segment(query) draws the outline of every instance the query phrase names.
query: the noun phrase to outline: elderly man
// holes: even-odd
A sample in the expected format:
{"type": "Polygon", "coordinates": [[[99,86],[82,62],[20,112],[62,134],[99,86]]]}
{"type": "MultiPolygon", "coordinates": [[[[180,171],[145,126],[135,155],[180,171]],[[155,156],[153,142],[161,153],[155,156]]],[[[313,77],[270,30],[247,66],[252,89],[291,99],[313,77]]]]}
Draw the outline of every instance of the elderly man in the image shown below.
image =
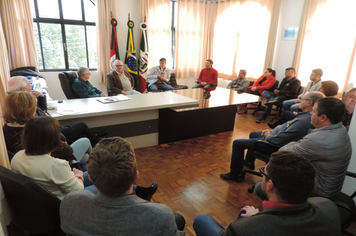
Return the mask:
{"type": "Polygon", "coordinates": [[[111,72],[106,75],[107,84],[108,86],[108,90],[110,90],[114,96],[119,95],[117,94],[129,95],[142,94],[133,89],[134,85],[134,78],[128,72],[123,70],[123,63],[119,60],[115,60],[113,63],[114,71],[111,72]]]}
{"type": "Polygon", "coordinates": [[[345,110],[342,118],[342,122],[344,126],[348,129],[352,119],[352,117],[356,102],[356,88],[352,88],[351,90],[347,91],[343,97],[342,96],[342,100],[345,105],[345,110]]]}
{"type": "Polygon", "coordinates": [[[101,140],[93,150],[88,161],[88,174],[89,178],[99,191],[96,195],[89,191],[82,190],[72,192],[66,195],[62,202],[60,207],[61,225],[62,230],[68,235],[81,235],[85,236],[90,235],[152,235],[177,236],[184,232],[178,231],[184,229],[185,222],[184,217],[178,214],[174,214],[170,208],[163,204],[149,202],[136,196],[133,191],[133,183],[139,178],[134,150],[130,143],[119,137],[114,137],[101,140]]]}
{"type": "Polygon", "coordinates": [[[254,163],[255,159],[247,155],[245,163],[244,161],[244,153],[245,149],[252,149],[257,140],[265,140],[271,143],[278,145],[284,145],[290,142],[299,140],[308,134],[309,129],[313,128],[313,125],[311,123],[311,116],[310,112],[312,109],[315,102],[320,98],[324,97],[323,93],[317,92],[312,92],[305,95],[302,100],[301,108],[303,112],[298,114],[296,118],[283,124],[278,126],[272,131],[268,129],[261,132],[254,132],[250,133],[250,139],[238,139],[233,142],[233,149],[231,158],[230,171],[229,173],[223,174],[220,175],[222,179],[229,180],[239,181],[244,179],[244,174],[243,165],[244,165],[251,169],[254,169],[254,163]]]}
{"type": "Polygon", "coordinates": [[[201,88],[216,87],[218,82],[218,71],[213,68],[212,69],[213,61],[210,59],[209,58],[206,62],[206,68],[202,69],[198,79],[198,83],[192,88],[201,88]]]}
{"type": "Polygon", "coordinates": [[[319,197],[308,198],[314,187],[315,173],[314,169],[310,162],[301,155],[291,152],[278,152],[272,154],[268,164],[260,169],[262,177],[262,191],[267,196],[267,200],[262,203],[262,211],[252,206],[244,206],[240,211],[238,219],[232,223],[225,229],[216,222],[213,218],[208,215],[200,215],[195,220],[193,226],[198,236],[250,236],[255,235],[274,236],[279,235],[298,236],[302,235],[307,236],[321,235],[328,236],[337,236],[341,235],[339,216],[339,211],[336,205],[331,201],[327,199],[319,197]]]}
{"type": "MultiPolygon", "coordinates": [[[[27,91],[25,92],[31,93],[36,96],[37,100],[36,115],[39,116],[51,116],[47,111],[47,101],[45,95],[40,92],[33,90],[31,84],[27,78],[22,76],[16,76],[10,78],[8,82],[8,92],[23,91],[27,91]]],[[[76,122],[66,126],[61,126],[61,133],[66,137],[68,144],[71,144],[77,140],[83,137],[87,137],[90,141],[92,146],[93,146],[98,142],[98,138],[95,136],[84,122],[76,122]]]]}
{"type": "Polygon", "coordinates": [[[105,97],[108,95],[95,87],[88,81],[90,78],[91,73],[87,67],[80,67],[77,72],[78,76],[78,78],[73,82],[72,87],[73,90],[76,95],[76,97],[82,98],[99,97],[105,97]]]}
{"type": "Polygon", "coordinates": [[[148,84],[148,88],[152,91],[158,91],[159,89],[164,90],[173,90],[173,87],[167,84],[169,82],[170,78],[170,71],[166,66],[166,59],[162,57],[159,61],[160,65],[155,67],[152,67],[147,76],[147,80],[146,83],[148,84]]]}
{"type": "Polygon", "coordinates": [[[247,71],[245,69],[241,69],[237,78],[235,78],[228,84],[227,88],[229,89],[233,89],[239,93],[239,94],[243,93],[248,86],[249,86],[249,82],[246,78],[247,71]]]}
{"type": "Polygon", "coordinates": [[[296,98],[298,99],[292,99],[283,101],[283,107],[284,111],[298,111],[300,104],[301,100],[300,99],[307,93],[313,91],[319,91],[319,90],[321,86],[321,78],[323,74],[323,71],[320,69],[313,69],[312,72],[310,76],[310,80],[311,80],[307,85],[303,92],[296,98]]]}

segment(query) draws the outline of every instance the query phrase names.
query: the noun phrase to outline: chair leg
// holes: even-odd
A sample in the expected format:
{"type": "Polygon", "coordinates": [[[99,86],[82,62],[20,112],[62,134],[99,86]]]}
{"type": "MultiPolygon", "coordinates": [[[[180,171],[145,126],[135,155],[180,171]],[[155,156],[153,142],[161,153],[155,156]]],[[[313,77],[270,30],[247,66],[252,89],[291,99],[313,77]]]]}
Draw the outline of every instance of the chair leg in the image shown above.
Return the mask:
{"type": "Polygon", "coordinates": [[[255,185],[251,186],[253,187],[248,188],[248,192],[250,193],[254,193],[253,192],[255,188],[255,185]]]}

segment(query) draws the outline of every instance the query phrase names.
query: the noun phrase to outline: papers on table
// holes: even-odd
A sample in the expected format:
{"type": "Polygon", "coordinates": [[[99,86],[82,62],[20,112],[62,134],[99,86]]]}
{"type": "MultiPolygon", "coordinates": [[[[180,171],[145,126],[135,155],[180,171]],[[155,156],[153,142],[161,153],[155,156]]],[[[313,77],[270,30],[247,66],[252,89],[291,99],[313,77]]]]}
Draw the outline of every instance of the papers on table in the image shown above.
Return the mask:
{"type": "Polygon", "coordinates": [[[111,103],[121,101],[133,99],[131,98],[121,94],[120,94],[116,96],[107,97],[103,97],[97,98],[97,102],[98,101],[102,103],[111,103]]]}

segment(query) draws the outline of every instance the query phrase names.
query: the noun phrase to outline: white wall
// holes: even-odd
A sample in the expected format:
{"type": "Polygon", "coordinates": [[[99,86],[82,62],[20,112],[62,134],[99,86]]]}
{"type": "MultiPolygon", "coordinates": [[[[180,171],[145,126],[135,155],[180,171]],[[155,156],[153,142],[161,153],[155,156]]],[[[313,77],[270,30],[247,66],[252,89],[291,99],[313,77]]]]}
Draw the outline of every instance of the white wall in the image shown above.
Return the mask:
{"type": "MultiPolygon", "coordinates": [[[[134,30],[134,41],[136,50],[140,48],[139,42],[141,37],[140,33],[139,26],[141,22],[139,21],[140,17],[139,0],[116,0],[116,12],[112,15],[117,19],[118,23],[116,28],[117,32],[118,43],[119,49],[120,58],[123,62],[125,58],[127,38],[128,28],[127,24],[128,18],[128,13],[130,13],[130,19],[135,23],[134,30]]],[[[40,72],[41,75],[46,78],[47,84],[49,88],[47,90],[52,98],[56,100],[61,99],[66,99],[59,82],[58,75],[61,71],[56,72],[40,72]]],[[[99,83],[99,76],[97,71],[91,71],[91,75],[90,82],[96,87],[102,91],[107,92],[106,88],[106,84],[99,83]]],[[[110,34],[106,37],[111,37],[111,31],[110,34]]]]}
{"type": "Polygon", "coordinates": [[[303,8],[304,0],[294,1],[296,0],[281,0],[281,6],[279,20],[277,34],[275,50],[273,63],[272,67],[276,72],[276,79],[280,81],[284,78],[284,73],[286,68],[291,67],[292,65],[296,43],[296,40],[290,41],[292,40],[282,40],[282,32],[283,28],[294,27],[299,27],[300,22],[303,8]]]}

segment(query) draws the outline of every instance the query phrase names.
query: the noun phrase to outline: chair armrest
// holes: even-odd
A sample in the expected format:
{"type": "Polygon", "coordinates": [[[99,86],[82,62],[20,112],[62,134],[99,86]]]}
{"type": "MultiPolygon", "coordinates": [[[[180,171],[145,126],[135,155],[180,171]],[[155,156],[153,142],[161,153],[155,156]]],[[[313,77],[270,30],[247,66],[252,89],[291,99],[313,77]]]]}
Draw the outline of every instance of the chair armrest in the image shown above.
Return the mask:
{"type": "Polygon", "coordinates": [[[347,170],[346,175],[351,177],[356,178],[356,173],[351,172],[348,171],[347,170]]]}

